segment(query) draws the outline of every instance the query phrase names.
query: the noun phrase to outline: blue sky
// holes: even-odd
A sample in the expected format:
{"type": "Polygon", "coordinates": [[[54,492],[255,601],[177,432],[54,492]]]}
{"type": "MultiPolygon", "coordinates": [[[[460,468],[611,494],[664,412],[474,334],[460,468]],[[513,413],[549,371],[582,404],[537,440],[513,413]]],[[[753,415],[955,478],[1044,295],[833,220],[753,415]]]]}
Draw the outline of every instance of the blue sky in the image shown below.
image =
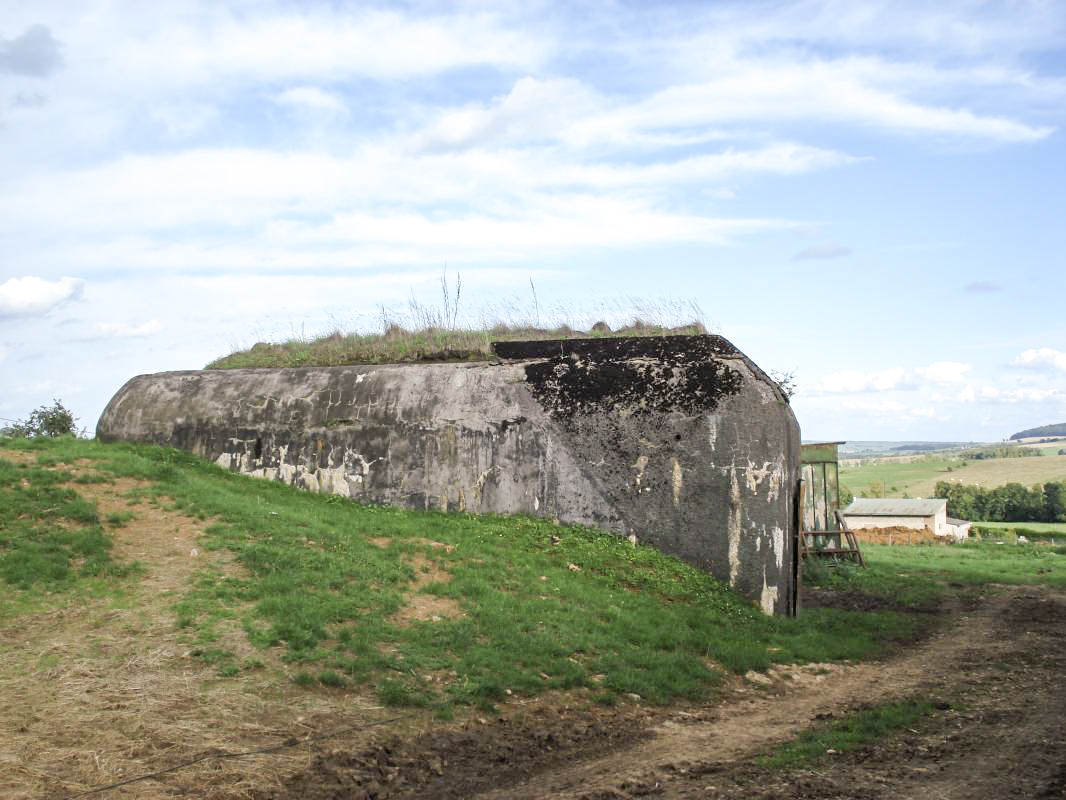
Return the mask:
{"type": "Polygon", "coordinates": [[[254,341],[379,328],[382,311],[402,320],[410,301],[439,305],[441,272],[462,276],[461,321],[532,320],[534,285],[541,322],[620,323],[634,313],[684,323],[698,306],[704,322],[768,369],[796,374],[794,405],[805,438],[999,440],[1022,428],[1066,421],[1066,155],[1062,130],[1066,105],[1066,4],[1051,2],[494,3],[68,2],[0,2],[0,417],[17,418],[58,397],[91,429],[110,396],[133,374],[196,367],[254,341]]]}

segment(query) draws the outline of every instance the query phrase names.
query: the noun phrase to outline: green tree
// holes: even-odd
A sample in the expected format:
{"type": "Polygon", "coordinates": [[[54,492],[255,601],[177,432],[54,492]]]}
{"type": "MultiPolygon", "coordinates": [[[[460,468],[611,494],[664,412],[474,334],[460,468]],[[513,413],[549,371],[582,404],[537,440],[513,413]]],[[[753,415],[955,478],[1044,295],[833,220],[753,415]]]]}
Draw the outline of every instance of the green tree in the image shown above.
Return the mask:
{"type": "Polygon", "coordinates": [[[1051,522],[1066,522],[1066,483],[1058,482],[1046,482],[1043,487],[1044,513],[1044,520],[1051,522]]]}
{"type": "Polygon", "coordinates": [[[841,483],[838,487],[838,500],[839,508],[844,509],[854,501],[854,493],[846,486],[841,483]]]}
{"type": "Polygon", "coordinates": [[[42,406],[32,412],[26,421],[19,421],[5,431],[10,435],[26,438],[53,437],[76,434],[76,419],[70,411],[64,407],[59,400],[54,400],[52,406],[42,406]]]}
{"type": "Polygon", "coordinates": [[[978,516],[977,499],[978,487],[940,480],[935,486],[934,493],[936,497],[947,499],[947,511],[950,516],[968,520],[980,520],[984,518],[978,516]]]}

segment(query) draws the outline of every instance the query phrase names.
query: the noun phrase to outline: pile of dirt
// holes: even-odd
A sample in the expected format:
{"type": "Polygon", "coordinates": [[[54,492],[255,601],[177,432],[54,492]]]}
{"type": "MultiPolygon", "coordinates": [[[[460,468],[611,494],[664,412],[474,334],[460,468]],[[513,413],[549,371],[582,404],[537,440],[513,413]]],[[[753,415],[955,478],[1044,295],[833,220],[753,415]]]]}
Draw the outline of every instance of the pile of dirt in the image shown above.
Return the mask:
{"type": "Polygon", "coordinates": [[[927,529],[917,530],[899,526],[880,528],[865,528],[852,530],[860,543],[870,543],[896,545],[940,544],[947,544],[948,540],[944,537],[938,537],[931,531],[927,529]]]}

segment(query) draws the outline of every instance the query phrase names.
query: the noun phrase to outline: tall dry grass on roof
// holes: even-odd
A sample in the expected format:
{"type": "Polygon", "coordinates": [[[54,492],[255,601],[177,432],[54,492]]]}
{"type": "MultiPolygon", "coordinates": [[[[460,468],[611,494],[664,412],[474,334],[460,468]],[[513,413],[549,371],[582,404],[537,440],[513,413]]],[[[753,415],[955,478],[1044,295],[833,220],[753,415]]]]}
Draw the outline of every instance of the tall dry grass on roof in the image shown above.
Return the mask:
{"type": "Polygon", "coordinates": [[[614,328],[606,321],[578,308],[541,309],[535,301],[531,311],[505,301],[480,310],[477,322],[459,316],[460,285],[450,294],[445,283],[442,305],[438,308],[412,301],[402,314],[381,309],[380,332],[348,333],[337,330],[316,338],[294,337],[278,343],[262,342],[210,362],[206,369],[303,367],[455,361],[485,361],[493,359],[491,342],[597,337],[694,335],[707,333],[700,310],[695,303],[674,301],[630,302],[628,316],[616,307],[594,309],[608,317],[627,320],[614,328]],[[677,324],[685,316],[692,321],[677,324]]]}

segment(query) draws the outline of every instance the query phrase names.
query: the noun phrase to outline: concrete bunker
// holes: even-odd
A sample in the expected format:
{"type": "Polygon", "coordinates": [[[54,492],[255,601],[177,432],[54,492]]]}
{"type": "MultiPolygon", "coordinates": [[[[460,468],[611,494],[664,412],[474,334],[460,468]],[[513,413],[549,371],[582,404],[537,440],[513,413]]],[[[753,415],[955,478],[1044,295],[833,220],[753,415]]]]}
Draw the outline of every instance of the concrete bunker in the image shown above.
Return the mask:
{"type": "Polygon", "coordinates": [[[769,613],[788,614],[795,610],[796,501],[800,446],[799,427],[779,386],[728,341],[715,335],[496,342],[496,361],[312,368],[181,371],[134,377],[116,393],[100,419],[96,434],[103,440],[145,441],[176,446],[242,473],[367,502],[450,511],[524,513],[595,526],[651,544],[721,578],[769,613]]]}

